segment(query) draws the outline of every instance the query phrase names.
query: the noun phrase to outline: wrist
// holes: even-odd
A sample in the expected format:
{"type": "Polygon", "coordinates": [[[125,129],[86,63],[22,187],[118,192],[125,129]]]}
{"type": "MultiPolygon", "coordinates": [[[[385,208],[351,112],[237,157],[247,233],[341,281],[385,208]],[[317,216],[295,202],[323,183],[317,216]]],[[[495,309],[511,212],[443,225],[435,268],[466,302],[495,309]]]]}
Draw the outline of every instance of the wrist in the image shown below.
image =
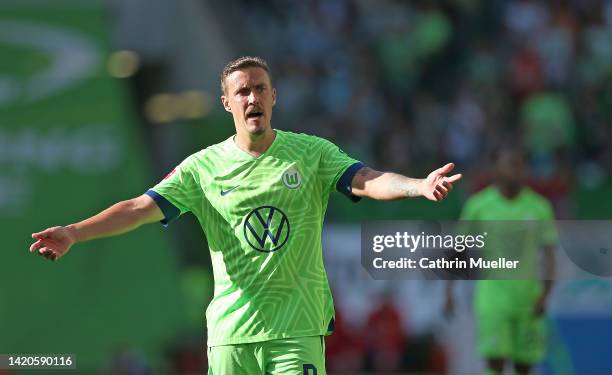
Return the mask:
{"type": "Polygon", "coordinates": [[[425,179],[417,179],[416,182],[416,197],[425,197],[426,195],[425,179]]]}
{"type": "Polygon", "coordinates": [[[80,241],[80,239],[78,235],[78,231],[73,223],[69,225],[64,227],[66,231],[67,235],[73,244],[74,244],[80,241]]]}

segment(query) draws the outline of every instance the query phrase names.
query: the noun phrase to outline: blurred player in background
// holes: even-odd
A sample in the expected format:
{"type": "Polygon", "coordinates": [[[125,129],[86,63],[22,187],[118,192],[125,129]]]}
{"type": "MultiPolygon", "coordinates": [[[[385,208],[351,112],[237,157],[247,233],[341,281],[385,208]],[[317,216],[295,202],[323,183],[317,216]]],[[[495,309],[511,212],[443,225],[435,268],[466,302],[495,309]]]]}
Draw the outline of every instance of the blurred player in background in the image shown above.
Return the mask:
{"type": "Polygon", "coordinates": [[[325,374],[323,337],[333,330],[334,308],[322,258],[321,239],[322,224],[330,193],[337,190],[355,201],[365,196],[382,201],[422,196],[433,201],[441,201],[461,175],[446,176],[454,167],[450,163],[432,172],[424,179],[415,179],[392,173],[376,171],[349,157],[331,142],[317,137],[276,130],[271,127],[272,110],[277,100],[268,65],[261,58],[243,57],[229,63],[221,75],[222,105],[233,116],[236,134],[225,141],[211,146],[188,157],[162,181],[142,196],[118,203],[97,215],[73,225],[53,227],[32,235],[36,241],[29,249],[53,260],[60,258],[76,243],[96,238],[124,233],[147,223],[158,221],[167,224],[185,212],[192,212],[198,219],[209,243],[215,283],[213,299],[207,310],[209,374],[325,374]]]}
{"type": "MultiPolygon", "coordinates": [[[[557,242],[557,235],[553,225],[554,215],[551,204],[544,198],[525,185],[526,177],[526,162],[524,153],[517,147],[504,147],[498,151],[495,160],[496,180],[494,185],[488,187],[469,198],[462,211],[461,220],[472,221],[516,221],[501,229],[499,225],[489,226],[506,232],[506,237],[501,233],[494,235],[501,241],[494,251],[506,249],[514,254],[521,252],[520,265],[537,274],[537,267],[539,251],[543,251],[543,282],[533,273],[530,280],[480,280],[476,282],[474,307],[477,330],[477,349],[486,361],[487,370],[485,375],[501,375],[507,363],[513,363],[515,374],[520,375],[529,374],[533,365],[541,361],[545,357],[546,339],[544,312],[547,300],[551,292],[554,267],[553,250],[557,242]],[[543,226],[537,226],[535,242],[530,236],[517,232],[517,228],[526,228],[520,222],[535,221],[543,226]]],[[[451,314],[454,308],[454,300],[452,294],[453,281],[447,283],[446,304],[446,313],[451,314]]]]}

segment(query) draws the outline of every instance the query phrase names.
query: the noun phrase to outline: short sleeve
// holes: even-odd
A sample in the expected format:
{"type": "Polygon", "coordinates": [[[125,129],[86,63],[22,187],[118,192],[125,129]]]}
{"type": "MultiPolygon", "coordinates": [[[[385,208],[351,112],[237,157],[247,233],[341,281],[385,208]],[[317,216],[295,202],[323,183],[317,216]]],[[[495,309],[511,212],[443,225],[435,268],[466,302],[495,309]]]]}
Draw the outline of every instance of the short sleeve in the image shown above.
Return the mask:
{"type": "Polygon", "coordinates": [[[184,213],[192,211],[194,206],[200,201],[203,193],[199,181],[193,158],[189,157],[170,172],[165,178],[152,188],[145,193],[153,199],[166,217],[160,222],[164,225],[168,224],[184,213]]]}
{"type": "Polygon", "coordinates": [[[338,191],[348,197],[355,202],[360,200],[360,198],[352,194],[351,187],[353,178],[359,169],[365,166],[363,163],[349,156],[337,146],[330,141],[320,138],[316,138],[320,154],[318,176],[324,188],[329,192],[338,191]]]}
{"type": "Polygon", "coordinates": [[[554,246],[558,243],[559,237],[557,229],[555,223],[554,211],[551,204],[546,200],[542,199],[540,218],[540,225],[542,226],[541,235],[541,245],[550,245],[554,246]]]}

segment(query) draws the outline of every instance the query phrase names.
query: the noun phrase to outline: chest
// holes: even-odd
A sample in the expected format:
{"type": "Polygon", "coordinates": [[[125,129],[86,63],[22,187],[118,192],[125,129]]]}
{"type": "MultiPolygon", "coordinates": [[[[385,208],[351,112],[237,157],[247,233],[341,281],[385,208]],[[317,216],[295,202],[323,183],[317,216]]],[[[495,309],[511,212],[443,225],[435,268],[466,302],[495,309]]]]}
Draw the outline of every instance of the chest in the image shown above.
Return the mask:
{"type": "Polygon", "coordinates": [[[533,203],[526,200],[508,201],[510,200],[502,200],[494,202],[480,210],[478,220],[537,220],[541,218],[539,212],[533,203]]]}
{"type": "Polygon", "coordinates": [[[292,216],[310,209],[309,205],[316,205],[314,197],[321,195],[321,189],[317,180],[316,168],[301,159],[285,159],[277,157],[266,157],[232,164],[223,169],[219,169],[208,181],[202,183],[205,197],[214,210],[220,214],[228,221],[239,220],[260,207],[271,207],[292,216]]]}

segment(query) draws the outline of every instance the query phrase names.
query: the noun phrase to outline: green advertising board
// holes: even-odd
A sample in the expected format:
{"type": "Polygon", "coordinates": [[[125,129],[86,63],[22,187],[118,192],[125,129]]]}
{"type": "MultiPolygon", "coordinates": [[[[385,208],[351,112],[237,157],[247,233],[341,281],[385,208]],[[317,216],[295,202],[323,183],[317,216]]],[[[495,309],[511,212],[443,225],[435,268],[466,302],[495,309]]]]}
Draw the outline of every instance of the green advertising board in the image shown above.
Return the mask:
{"type": "Polygon", "coordinates": [[[74,353],[79,369],[108,369],[112,355],[123,348],[140,348],[147,356],[152,366],[159,366],[164,345],[176,334],[184,318],[176,257],[161,226],[150,225],[123,236],[80,244],[57,263],[28,253],[32,233],[50,226],[68,224],[87,217],[121,200],[138,196],[154,183],[137,124],[130,115],[126,90],[121,82],[107,75],[106,64],[111,48],[105,9],[99,5],[59,5],[53,2],[0,5],[0,248],[0,354],[21,353],[74,353]]]}

